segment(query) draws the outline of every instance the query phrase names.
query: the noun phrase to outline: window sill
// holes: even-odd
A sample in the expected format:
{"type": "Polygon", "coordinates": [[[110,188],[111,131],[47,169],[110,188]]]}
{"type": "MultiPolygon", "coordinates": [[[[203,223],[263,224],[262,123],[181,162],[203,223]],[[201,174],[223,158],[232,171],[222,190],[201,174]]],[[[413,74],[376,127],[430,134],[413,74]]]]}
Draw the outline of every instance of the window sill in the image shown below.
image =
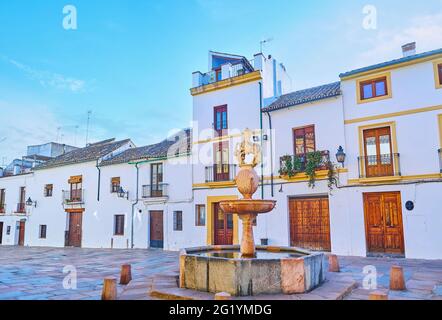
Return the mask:
{"type": "Polygon", "coordinates": [[[388,95],[380,96],[372,98],[366,99],[358,99],[357,103],[360,104],[364,104],[373,102],[380,101],[393,98],[391,94],[388,95]]]}

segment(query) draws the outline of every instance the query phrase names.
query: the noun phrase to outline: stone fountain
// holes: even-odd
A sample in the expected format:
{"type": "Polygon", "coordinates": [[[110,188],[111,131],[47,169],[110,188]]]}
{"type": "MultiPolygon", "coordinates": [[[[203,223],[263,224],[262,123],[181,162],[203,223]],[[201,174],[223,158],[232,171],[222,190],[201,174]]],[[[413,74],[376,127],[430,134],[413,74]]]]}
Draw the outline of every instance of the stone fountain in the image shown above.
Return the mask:
{"type": "Polygon", "coordinates": [[[219,205],[225,214],[236,214],[242,222],[242,236],[241,245],[227,246],[212,246],[187,249],[183,249],[180,254],[180,287],[183,288],[215,293],[222,292],[227,292],[235,296],[248,296],[262,294],[291,294],[308,292],[320,285],[325,279],[324,255],[320,253],[313,253],[297,248],[266,246],[255,246],[253,231],[253,223],[258,215],[271,212],[276,207],[276,201],[270,200],[256,200],[252,198],[259,186],[259,178],[254,169],[260,162],[261,154],[260,146],[252,141],[252,132],[246,128],[243,134],[241,143],[237,145],[235,155],[239,164],[240,170],[235,179],[237,187],[243,198],[238,200],[221,201],[219,205]]]}

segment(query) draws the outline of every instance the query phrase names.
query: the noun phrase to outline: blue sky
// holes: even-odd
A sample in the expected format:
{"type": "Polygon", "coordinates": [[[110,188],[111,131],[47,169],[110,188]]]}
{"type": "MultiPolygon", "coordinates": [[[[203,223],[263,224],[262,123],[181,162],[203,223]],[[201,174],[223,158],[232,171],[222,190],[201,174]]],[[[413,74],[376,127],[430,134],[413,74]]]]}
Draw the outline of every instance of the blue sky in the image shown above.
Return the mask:
{"type": "Polygon", "coordinates": [[[173,129],[190,126],[192,101],[189,91],[191,84],[191,73],[196,70],[207,71],[207,52],[211,50],[240,54],[251,57],[258,52],[260,40],[270,37],[275,39],[264,48],[265,54],[271,54],[285,64],[293,80],[294,90],[338,80],[338,74],[355,68],[399,57],[401,45],[409,41],[416,41],[420,52],[442,47],[442,0],[400,1],[319,0],[313,1],[275,0],[271,1],[197,0],[73,0],[69,1],[49,0],[0,1],[0,166],[3,159],[7,162],[24,154],[26,145],[55,141],[81,146],[85,144],[87,111],[92,110],[89,142],[113,137],[120,138],[130,137],[139,146],[160,141],[173,129]],[[378,18],[376,30],[366,30],[362,27],[363,7],[369,3],[377,8],[378,18]],[[77,8],[78,30],[63,30],[63,6],[73,4],[77,8]]]}

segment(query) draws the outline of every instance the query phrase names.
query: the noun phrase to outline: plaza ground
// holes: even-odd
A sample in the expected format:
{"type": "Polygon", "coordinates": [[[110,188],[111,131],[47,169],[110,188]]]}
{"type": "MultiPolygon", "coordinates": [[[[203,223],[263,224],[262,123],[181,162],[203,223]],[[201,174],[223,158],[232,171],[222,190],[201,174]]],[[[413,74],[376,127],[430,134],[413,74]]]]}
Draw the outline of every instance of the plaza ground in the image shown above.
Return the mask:
{"type": "MultiPolygon", "coordinates": [[[[119,286],[118,291],[121,298],[132,299],[151,299],[148,294],[149,284],[152,279],[158,279],[163,283],[177,275],[178,271],[178,253],[158,250],[119,250],[97,249],[73,249],[13,247],[0,247],[0,300],[91,300],[100,299],[102,284],[105,277],[112,276],[118,278],[121,265],[128,263],[132,265],[133,282],[127,286],[119,286]],[[65,277],[71,275],[75,267],[77,275],[77,290],[65,289],[62,284],[65,277]]],[[[354,300],[367,299],[369,294],[373,290],[365,290],[362,285],[364,277],[363,268],[370,265],[376,267],[378,290],[387,292],[391,299],[442,299],[442,261],[414,260],[379,258],[340,257],[341,274],[328,274],[328,282],[321,288],[315,290],[309,294],[290,296],[290,300],[313,299],[343,299],[354,300]],[[404,267],[407,289],[403,292],[388,292],[389,276],[389,271],[392,265],[398,265],[404,267]],[[342,282],[345,286],[339,287],[342,282]]],[[[211,297],[207,294],[200,297],[211,297]]]]}

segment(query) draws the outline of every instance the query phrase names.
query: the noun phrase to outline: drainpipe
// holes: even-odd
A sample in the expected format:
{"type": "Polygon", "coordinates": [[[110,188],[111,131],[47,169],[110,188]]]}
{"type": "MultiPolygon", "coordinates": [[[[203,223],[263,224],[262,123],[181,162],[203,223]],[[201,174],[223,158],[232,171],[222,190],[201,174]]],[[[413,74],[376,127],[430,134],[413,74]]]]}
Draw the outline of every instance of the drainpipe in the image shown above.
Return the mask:
{"type": "Polygon", "coordinates": [[[100,192],[101,172],[101,168],[99,166],[99,159],[97,159],[96,163],[96,167],[98,171],[98,178],[97,195],[97,200],[99,203],[100,199],[100,192]]]}
{"type": "Polygon", "coordinates": [[[271,193],[272,199],[274,196],[274,177],[273,158],[273,137],[272,124],[272,120],[270,112],[266,112],[266,113],[268,117],[269,121],[270,137],[269,135],[270,143],[270,150],[271,156],[270,160],[271,172],[271,193]]]}
{"type": "Polygon", "coordinates": [[[263,118],[262,109],[263,105],[262,100],[262,82],[259,82],[259,88],[260,104],[259,102],[260,108],[260,130],[261,156],[261,198],[264,199],[264,173],[263,154],[263,131],[262,133],[263,127],[263,118]]]}
{"type": "Polygon", "coordinates": [[[134,216],[135,206],[138,204],[139,200],[139,164],[141,163],[135,163],[136,173],[136,197],[135,201],[132,205],[131,216],[131,249],[135,248],[134,247],[134,216]]]}

